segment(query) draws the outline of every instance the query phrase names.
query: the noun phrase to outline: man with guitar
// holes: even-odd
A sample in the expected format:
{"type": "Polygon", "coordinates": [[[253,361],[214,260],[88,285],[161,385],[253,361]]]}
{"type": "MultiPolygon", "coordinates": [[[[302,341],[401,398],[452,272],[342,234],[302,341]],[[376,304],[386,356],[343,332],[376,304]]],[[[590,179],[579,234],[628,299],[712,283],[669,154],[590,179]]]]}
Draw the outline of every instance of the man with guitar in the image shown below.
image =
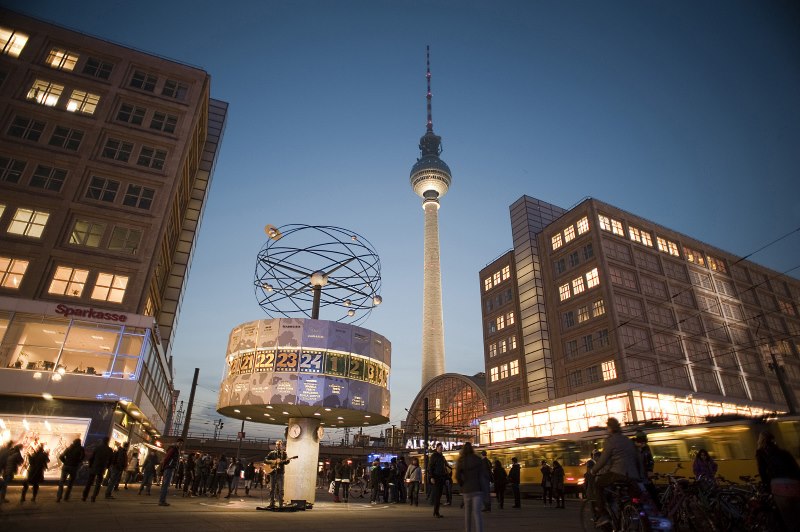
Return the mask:
{"type": "Polygon", "coordinates": [[[276,497],[278,498],[278,506],[283,507],[284,466],[294,459],[298,457],[296,456],[289,458],[283,448],[283,441],[277,440],[275,444],[275,448],[268,454],[265,460],[266,464],[270,465],[272,469],[270,473],[270,495],[271,501],[269,507],[274,509],[276,497]]]}

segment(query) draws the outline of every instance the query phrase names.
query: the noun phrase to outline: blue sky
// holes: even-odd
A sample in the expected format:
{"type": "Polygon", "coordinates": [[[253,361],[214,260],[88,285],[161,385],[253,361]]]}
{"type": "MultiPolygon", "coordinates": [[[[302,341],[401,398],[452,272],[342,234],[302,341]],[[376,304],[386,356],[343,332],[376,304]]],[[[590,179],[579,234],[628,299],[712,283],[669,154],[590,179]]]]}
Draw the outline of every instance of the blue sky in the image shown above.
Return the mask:
{"type": "MultiPolygon", "coordinates": [[[[423,212],[407,180],[425,124],[425,45],[432,47],[434,130],[443,137],[443,158],[452,169],[453,183],[440,211],[447,371],[473,374],[483,369],[478,270],[511,247],[508,206],[525,193],[567,208],[589,195],[742,256],[800,226],[800,96],[800,9],[790,1],[653,2],[363,1],[158,2],[5,0],[7,7],[113,41],[204,68],[212,76],[212,96],[230,103],[227,127],[194,259],[175,344],[176,384],[187,401],[194,367],[201,369],[192,431],[213,430],[214,406],[229,332],[236,324],[264,317],[251,289],[256,255],[265,240],[263,225],[316,224],[350,228],[370,240],[382,258],[384,303],[364,325],[393,341],[391,422],[399,424],[419,388],[423,212]]],[[[752,260],[782,272],[800,265],[800,232],[755,255],[752,260]]],[[[226,432],[238,429],[238,421],[226,420],[226,432]]]]}

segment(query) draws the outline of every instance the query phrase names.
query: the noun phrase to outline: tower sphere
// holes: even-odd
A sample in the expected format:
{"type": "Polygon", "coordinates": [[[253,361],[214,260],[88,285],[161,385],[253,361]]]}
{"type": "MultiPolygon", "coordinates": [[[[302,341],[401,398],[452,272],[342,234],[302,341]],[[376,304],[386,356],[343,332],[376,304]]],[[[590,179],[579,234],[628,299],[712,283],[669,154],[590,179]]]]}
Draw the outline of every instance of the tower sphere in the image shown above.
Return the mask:
{"type": "Polygon", "coordinates": [[[410,175],[410,183],[415,193],[422,198],[436,198],[444,196],[448,190],[451,183],[451,174],[448,165],[436,155],[425,155],[418,160],[412,167],[410,175]]]}

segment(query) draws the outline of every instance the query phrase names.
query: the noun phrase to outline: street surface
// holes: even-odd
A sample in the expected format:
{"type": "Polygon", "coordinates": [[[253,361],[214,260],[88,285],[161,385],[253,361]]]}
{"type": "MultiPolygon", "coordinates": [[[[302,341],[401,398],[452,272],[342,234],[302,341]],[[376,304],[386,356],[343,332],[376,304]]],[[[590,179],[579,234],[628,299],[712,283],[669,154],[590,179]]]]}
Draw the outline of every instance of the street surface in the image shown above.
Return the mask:
{"type": "MultiPolygon", "coordinates": [[[[153,486],[152,496],[137,495],[138,483],[127,490],[120,489],[113,500],[103,500],[103,489],[96,503],[80,501],[82,487],[75,486],[69,502],[55,503],[55,486],[43,486],[35,503],[30,502],[30,489],[26,503],[19,503],[21,488],[17,485],[9,486],[7,498],[12,502],[0,504],[0,531],[78,531],[83,532],[124,531],[139,532],[222,531],[341,532],[373,532],[402,531],[424,532],[464,530],[464,518],[459,496],[454,497],[452,506],[441,506],[442,519],[432,518],[432,506],[411,507],[404,504],[380,504],[372,507],[366,499],[352,499],[348,504],[332,502],[332,496],[323,490],[317,490],[317,501],[312,510],[282,513],[256,510],[262,503],[260,490],[253,490],[254,497],[210,498],[204,497],[184,498],[170,490],[169,507],[158,507],[158,486],[153,486]]],[[[483,513],[485,531],[529,530],[533,528],[562,532],[581,531],[578,517],[581,500],[569,499],[565,510],[543,506],[540,500],[523,500],[521,509],[510,508],[514,499],[501,511],[494,500],[491,513],[483,513]]],[[[263,495],[268,498],[268,491],[264,490],[263,495]]]]}

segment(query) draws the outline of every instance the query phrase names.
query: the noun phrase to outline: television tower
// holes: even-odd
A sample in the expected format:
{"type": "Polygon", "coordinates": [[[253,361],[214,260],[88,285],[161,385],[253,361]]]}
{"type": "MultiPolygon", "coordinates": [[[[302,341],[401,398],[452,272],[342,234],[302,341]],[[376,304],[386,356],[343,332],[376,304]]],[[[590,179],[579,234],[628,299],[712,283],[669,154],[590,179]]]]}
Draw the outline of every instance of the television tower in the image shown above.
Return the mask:
{"type": "Polygon", "coordinates": [[[450,167],[438,157],[442,153],[441,138],[433,132],[431,104],[432,96],[430,85],[431,79],[429,45],[426,50],[427,74],[427,122],[426,131],[420,140],[419,147],[421,155],[410,171],[410,183],[415,193],[423,198],[422,206],[424,211],[424,263],[422,333],[422,386],[445,372],[445,358],[439,237],[438,222],[439,199],[446,194],[451,183],[450,167]]]}

